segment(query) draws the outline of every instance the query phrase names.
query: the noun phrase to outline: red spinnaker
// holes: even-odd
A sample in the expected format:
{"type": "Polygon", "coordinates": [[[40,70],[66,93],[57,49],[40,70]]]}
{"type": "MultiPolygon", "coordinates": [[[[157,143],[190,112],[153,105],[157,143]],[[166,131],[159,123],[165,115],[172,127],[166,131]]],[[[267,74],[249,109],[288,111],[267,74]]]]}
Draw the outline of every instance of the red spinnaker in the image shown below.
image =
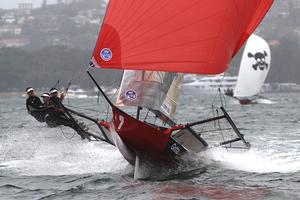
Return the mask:
{"type": "Polygon", "coordinates": [[[205,74],[216,74],[224,72],[227,68],[230,61],[247,39],[260,23],[274,1],[272,0],[160,0],[110,0],[108,8],[93,55],[93,62],[95,66],[103,68],[166,71],[205,74]]]}

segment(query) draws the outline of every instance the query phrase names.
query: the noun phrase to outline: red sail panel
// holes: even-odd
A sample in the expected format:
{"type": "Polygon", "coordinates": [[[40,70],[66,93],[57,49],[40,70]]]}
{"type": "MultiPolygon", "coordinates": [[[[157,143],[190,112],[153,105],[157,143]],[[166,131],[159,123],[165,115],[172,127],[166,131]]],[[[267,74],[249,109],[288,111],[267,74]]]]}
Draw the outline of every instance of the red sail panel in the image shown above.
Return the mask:
{"type": "Polygon", "coordinates": [[[95,66],[105,68],[124,69],[143,70],[166,71],[205,74],[218,74],[224,72],[227,68],[230,61],[246,40],[259,24],[273,3],[273,0],[192,0],[185,1],[180,0],[110,0],[107,12],[93,55],[92,61],[95,66]]]}

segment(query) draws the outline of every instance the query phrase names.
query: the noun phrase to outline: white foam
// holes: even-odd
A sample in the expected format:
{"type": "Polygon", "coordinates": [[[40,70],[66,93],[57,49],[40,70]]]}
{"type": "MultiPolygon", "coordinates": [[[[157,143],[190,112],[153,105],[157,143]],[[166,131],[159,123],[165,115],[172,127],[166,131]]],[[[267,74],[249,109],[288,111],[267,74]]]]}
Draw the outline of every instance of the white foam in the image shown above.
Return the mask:
{"type": "Polygon", "coordinates": [[[265,173],[277,172],[281,173],[300,172],[300,152],[277,152],[273,149],[262,151],[264,150],[255,150],[255,149],[239,153],[235,152],[226,151],[225,149],[218,148],[214,148],[209,151],[207,155],[211,160],[217,161],[223,166],[230,169],[239,170],[250,172],[265,173]]]}
{"type": "Polygon", "coordinates": [[[60,134],[57,133],[58,129],[52,129],[49,131],[38,133],[34,131],[36,135],[36,137],[27,138],[26,135],[31,133],[24,133],[17,137],[12,141],[10,140],[6,142],[8,144],[5,151],[1,150],[7,154],[1,156],[2,163],[0,165],[6,166],[1,168],[1,170],[6,170],[12,173],[22,175],[67,175],[76,174],[99,173],[121,173],[128,170],[128,164],[116,148],[103,142],[89,142],[80,140],[80,137],[76,135],[73,139],[69,140],[65,138],[60,134]]]}
{"type": "Polygon", "coordinates": [[[119,173],[126,169],[127,163],[119,153],[117,150],[111,148],[105,144],[101,144],[102,146],[101,148],[98,144],[88,143],[86,144],[76,145],[68,150],[61,151],[62,149],[58,148],[55,150],[54,148],[37,151],[33,158],[25,160],[15,160],[1,163],[1,165],[7,165],[7,169],[13,170],[13,172],[23,175],[68,175],[75,174],[98,173],[119,173]],[[74,149],[78,149],[75,152],[74,149]]]}
{"type": "Polygon", "coordinates": [[[277,103],[273,101],[268,99],[263,98],[259,98],[255,101],[257,101],[257,103],[262,104],[274,104],[277,103]]]}

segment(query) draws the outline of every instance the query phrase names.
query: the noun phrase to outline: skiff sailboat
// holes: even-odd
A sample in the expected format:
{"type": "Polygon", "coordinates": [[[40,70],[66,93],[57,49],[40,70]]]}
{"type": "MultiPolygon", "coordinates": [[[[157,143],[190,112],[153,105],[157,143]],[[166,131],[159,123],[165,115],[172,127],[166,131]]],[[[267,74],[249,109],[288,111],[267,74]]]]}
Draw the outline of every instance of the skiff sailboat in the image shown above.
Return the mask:
{"type": "Polygon", "coordinates": [[[271,54],[269,46],[266,41],[262,38],[254,34],[252,34],[247,41],[245,49],[242,58],[239,71],[237,83],[235,88],[233,92],[226,94],[235,98],[239,101],[240,104],[267,103],[271,103],[271,101],[266,98],[258,95],[270,69],[271,63],[271,54]]]}
{"type": "Polygon", "coordinates": [[[176,112],[176,103],[179,93],[183,73],[208,74],[219,74],[224,72],[232,58],[236,54],[247,39],[260,23],[272,4],[274,0],[253,0],[249,1],[229,0],[191,0],[187,1],[177,0],[110,0],[107,10],[90,64],[91,68],[108,68],[118,70],[125,70],[116,103],[111,101],[99,86],[90,71],[87,72],[100,91],[112,110],[112,120],[97,122],[106,141],[116,146],[127,161],[137,168],[143,160],[156,162],[176,160],[182,155],[204,151],[210,144],[202,137],[202,133],[228,130],[232,131],[231,138],[218,142],[219,146],[230,147],[237,143],[244,148],[249,148],[250,144],[245,140],[224,107],[218,108],[213,117],[189,123],[175,123],[174,116],[176,112]],[[149,113],[153,113],[155,119],[159,119],[161,123],[148,120],[149,113]],[[227,127],[223,129],[219,126],[221,122],[227,123],[227,127]],[[200,126],[202,131],[197,131],[196,126],[200,126]]]}

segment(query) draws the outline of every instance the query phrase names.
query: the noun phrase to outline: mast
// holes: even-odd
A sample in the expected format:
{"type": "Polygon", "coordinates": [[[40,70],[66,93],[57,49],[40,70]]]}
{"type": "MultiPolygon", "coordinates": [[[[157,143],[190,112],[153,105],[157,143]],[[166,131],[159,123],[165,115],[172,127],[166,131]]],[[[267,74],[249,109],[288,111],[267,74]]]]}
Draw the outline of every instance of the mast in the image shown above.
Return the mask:
{"type": "MultiPolygon", "coordinates": [[[[136,119],[139,120],[140,116],[140,112],[142,109],[142,107],[138,106],[137,109],[136,119]]],[[[145,75],[145,71],[142,71],[142,82],[144,79],[145,75]]],[[[144,89],[143,87],[142,89],[144,89]]]]}
{"type": "Polygon", "coordinates": [[[136,119],[139,120],[140,114],[140,112],[142,109],[143,108],[138,106],[137,109],[136,119]]]}

